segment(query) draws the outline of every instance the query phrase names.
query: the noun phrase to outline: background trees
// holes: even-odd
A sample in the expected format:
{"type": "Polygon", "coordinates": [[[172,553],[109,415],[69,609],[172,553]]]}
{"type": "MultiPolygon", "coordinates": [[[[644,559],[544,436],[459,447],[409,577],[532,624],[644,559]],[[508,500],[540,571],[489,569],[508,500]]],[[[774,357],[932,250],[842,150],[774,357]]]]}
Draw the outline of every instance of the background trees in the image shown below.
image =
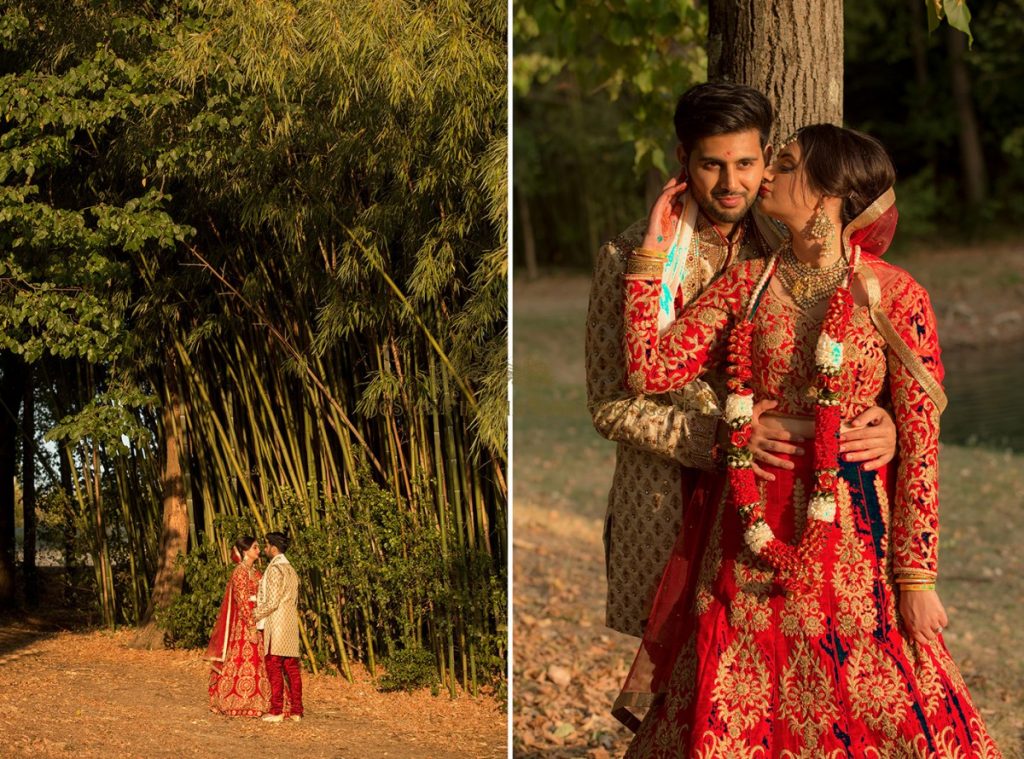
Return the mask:
{"type": "MultiPolygon", "coordinates": [[[[779,102],[782,138],[803,120],[838,120],[876,135],[886,144],[898,168],[901,220],[900,244],[929,238],[957,203],[957,230],[944,229],[944,237],[1002,234],[1020,220],[1015,200],[1024,189],[1018,160],[1024,142],[1016,129],[1024,109],[1015,80],[1023,63],[1014,46],[1022,8],[1020,0],[971,1],[973,48],[965,50],[967,38],[944,22],[929,34],[931,4],[918,0],[848,3],[793,0],[691,3],[603,3],[599,19],[588,2],[522,2],[516,8],[513,106],[515,115],[515,262],[526,268],[531,250],[537,266],[589,267],[598,241],[609,239],[647,211],[643,199],[673,164],[671,113],[679,93],[710,75],[761,85],[779,102]],[[812,58],[818,71],[840,71],[838,81],[809,76],[800,90],[779,88],[781,68],[809,71],[812,58]],[[721,36],[749,35],[743,44],[722,46],[721,36]],[[582,128],[573,128],[575,113],[580,113],[582,128]]],[[[965,26],[964,4],[949,2],[951,25],[965,26]]]]}
{"type": "MultiPolygon", "coordinates": [[[[352,656],[374,663],[377,654],[420,645],[433,652],[448,686],[495,678],[504,670],[505,474],[505,6],[497,3],[275,3],[180,1],[137,5],[81,0],[75,3],[21,2],[0,15],[0,181],[0,239],[5,293],[0,303],[4,364],[9,442],[30,428],[17,407],[29,366],[34,376],[41,510],[69,565],[79,564],[104,622],[150,622],[139,642],[160,642],[165,627],[184,640],[205,629],[234,537],[287,528],[305,581],[303,640],[312,665],[346,668],[352,656]],[[188,600],[176,604],[183,573],[188,600]]],[[[0,538],[13,511],[13,498],[0,493],[0,538]]]]}

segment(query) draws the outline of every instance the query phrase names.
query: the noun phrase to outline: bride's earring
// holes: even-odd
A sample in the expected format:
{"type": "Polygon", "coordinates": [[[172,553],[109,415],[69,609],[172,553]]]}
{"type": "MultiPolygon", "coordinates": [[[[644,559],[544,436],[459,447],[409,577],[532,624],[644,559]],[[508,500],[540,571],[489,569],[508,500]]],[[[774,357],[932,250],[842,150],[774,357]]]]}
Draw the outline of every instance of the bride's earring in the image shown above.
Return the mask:
{"type": "Polygon", "coordinates": [[[831,241],[836,233],[836,224],[834,224],[825,212],[825,200],[823,195],[818,202],[818,206],[814,211],[814,217],[811,222],[810,236],[812,240],[822,240],[821,247],[821,252],[826,255],[831,251],[831,241]]]}

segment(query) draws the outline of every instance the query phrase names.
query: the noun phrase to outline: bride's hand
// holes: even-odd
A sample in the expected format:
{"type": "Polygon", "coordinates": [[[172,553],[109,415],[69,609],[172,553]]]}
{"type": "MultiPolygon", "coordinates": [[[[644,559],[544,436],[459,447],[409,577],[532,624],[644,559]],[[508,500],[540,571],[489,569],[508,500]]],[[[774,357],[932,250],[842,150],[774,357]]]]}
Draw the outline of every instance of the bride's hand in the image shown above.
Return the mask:
{"type": "Polygon", "coordinates": [[[642,247],[646,249],[667,252],[671,245],[671,239],[675,232],[676,225],[683,209],[678,197],[687,189],[687,182],[680,177],[673,177],[666,184],[654,205],[649,216],[647,231],[645,235],[642,247]]]}
{"type": "Polygon", "coordinates": [[[900,592],[899,608],[905,630],[918,644],[932,644],[937,638],[938,632],[948,627],[948,617],[941,601],[935,590],[921,590],[900,592]]]}

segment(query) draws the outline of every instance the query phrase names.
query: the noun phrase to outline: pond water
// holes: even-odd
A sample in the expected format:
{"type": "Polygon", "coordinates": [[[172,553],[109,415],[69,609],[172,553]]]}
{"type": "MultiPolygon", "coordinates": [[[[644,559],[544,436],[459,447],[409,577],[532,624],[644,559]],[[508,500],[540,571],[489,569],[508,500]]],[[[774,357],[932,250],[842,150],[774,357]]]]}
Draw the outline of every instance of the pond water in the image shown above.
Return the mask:
{"type": "Polygon", "coordinates": [[[944,443],[978,445],[1024,452],[1024,347],[1024,343],[1008,343],[978,347],[960,347],[944,351],[942,357],[946,373],[944,385],[950,402],[942,417],[941,439],[944,443]]]}

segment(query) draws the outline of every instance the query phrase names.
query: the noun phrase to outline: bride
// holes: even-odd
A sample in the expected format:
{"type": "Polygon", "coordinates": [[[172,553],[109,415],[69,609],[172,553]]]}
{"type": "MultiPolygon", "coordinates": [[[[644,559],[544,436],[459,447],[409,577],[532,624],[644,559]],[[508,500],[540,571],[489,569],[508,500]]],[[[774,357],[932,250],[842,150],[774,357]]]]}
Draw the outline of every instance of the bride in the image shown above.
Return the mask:
{"type": "Polygon", "coordinates": [[[231,560],[237,564],[231,575],[205,657],[212,661],[209,687],[210,709],[223,715],[258,717],[265,713],[269,705],[269,686],[262,651],[262,633],[257,632],[253,611],[261,574],[254,566],[260,554],[260,547],[254,537],[246,536],[238,539],[232,549],[231,560]]]}

